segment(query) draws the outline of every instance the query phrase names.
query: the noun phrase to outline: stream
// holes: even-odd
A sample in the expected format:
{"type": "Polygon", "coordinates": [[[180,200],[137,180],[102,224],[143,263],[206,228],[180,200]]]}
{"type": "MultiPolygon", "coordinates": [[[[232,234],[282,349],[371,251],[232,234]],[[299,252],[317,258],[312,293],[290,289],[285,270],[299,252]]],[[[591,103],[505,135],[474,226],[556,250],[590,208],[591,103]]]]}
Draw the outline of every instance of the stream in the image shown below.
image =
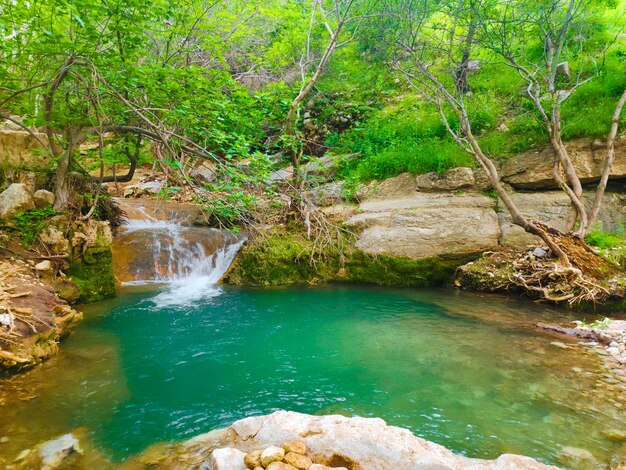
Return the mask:
{"type": "Polygon", "coordinates": [[[125,285],[116,299],[83,306],[85,321],[62,345],[60,354],[29,373],[0,382],[0,464],[12,461],[21,451],[67,432],[77,433],[94,468],[117,468],[122,461],[161,441],[181,441],[244,417],[284,409],[309,413],[375,416],[471,457],[494,458],[503,453],[519,453],[559,466],[557,455],[564,445],[587,449],[602,463],[625,450],[602,434],[607,429],[626,431],[625,413],[606,398],[607,389],[596,387],[601,374],[599,358],[565,337],[537,332],[534,323],[573,320],[566,312],[514,298],[446,290],[393,289],[361,285],[260,289],[216,285],[242,243],[242,238],[204,228],[205,237],[197,237],[196,228],[147,219],[127,224],[124,246],[129,247],[123,264],[136,278],[125,285]]]}

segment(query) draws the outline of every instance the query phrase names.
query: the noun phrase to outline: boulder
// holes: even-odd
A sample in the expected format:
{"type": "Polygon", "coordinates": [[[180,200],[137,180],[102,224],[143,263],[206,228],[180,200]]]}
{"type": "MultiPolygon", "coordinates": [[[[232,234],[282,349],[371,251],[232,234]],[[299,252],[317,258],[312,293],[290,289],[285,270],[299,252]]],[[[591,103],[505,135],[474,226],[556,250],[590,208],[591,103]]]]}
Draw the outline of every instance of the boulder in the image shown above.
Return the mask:
{"type": "Polygon", "coordinates": [[[366,253],[373,255],[403,256],[415,259],[437,257],[462,257],[487,251],[497,249],[500,232],[493,199],[479,194],[469,194],[459,195],[428,193],[416,193],[411,197],[367,202],[360,204],[361,213],[354,216],[347,221],[347,225],[355,230],[363,229],[356,243],[357,247],[366,253]]]}
{"type": "MultiPolygon", "coordinates": [[[[204,435],[198,436],[183,444],[182,453],[203,455],[207,448],[230,447],[246,450],[265,448],[277,442],[300,440],[307,446],[310,456],[317,464],[335,467],[358,468],[370,470],[404,469],[410,470],[454,468],[452,469],[471,468],[475,470],[529,470],[556,469],[527,457],[505,454],[494,460],[473,459],[455,454],[444,447],[415,436],[408,430],[387,425],[381,418],[348,417],[337,415],[315,416],[285,411],[278,411],[269,415],[250,417],[235,422],[229,428],[212,431],[204,435]]],[[[319,469],[329,468],[314,465],[308,468],[319,469]]]]}
{"type": "MultiPolygon", "coordinates": [[[[52,158],[48,152],[43,149],[41,143],[31,134],[23,130],[16,130],[2,129],[0,132],[0,160],[4,166],[15,168],[44,169],[48,167],[52,160],[52,158]]],[[[47,145],[48,140],[45,134],[37,133],[37,138],[47,145]]]]}
{"type": "Polygon", "coordinates": [[[216,170],[216,165],[206,160],[202,161],[189,172],[189,176],[195,179],[210,183],[216,181],[217,177],[216,170]]]}
{"type": "Polygon", "coordinates": [[[66,434],[54,440],[48,441],[42,444],[38,452],[41,459],[42,467],[44,469],[53,469],[59,467],[63,462],[63,460],[73,453],[83,454],[83,453],[78,440],[73,434],[66,434]]]}
{"type": "Polygon", "coordinates": [[[284,458],[285,454],[285,450],[280,447],[274,446],[269,446],[262,452],[261,457],[261,463],[263,467],[267,467],[270,463],[275,462],[279,462],[284,458]]]}
{"type": "Polygon", "coordinates": [[[244,462],[244,458],[245,454],[240,450],[233,448],[219,448],[214,450],[213,451],[208,460],[203,463],[200,467],[200,470],[248,470],[244,462]]]}
{"type": "Polygon", "coordinates": [[[270,183],[283,183],[289,181],[293,178],[294,170],[292,166],[290,166],[277,170],[269,174],[267,182],[270,183]]]}
{"type": "Polygon", "coordinates": [[[294,453],[298,454],[305,455],[307,450],[305,443],[301,441],[297,440],[298,441],[291,441],[285,442],[282,446],[284,450],[288,453],[294,453]]]}
{"type": "Polygon", "coordinates": [[[0,195],[0,218],[8,218],[13,216],[20,212],[36,208],[35,205],[32,194],[28,189],[26,185],[21,183],[13,183],[5,190],[0,195]]]}
{"type": "Polygon", "coordinates": [[[55,200],[55,196],[52,192],[42,189],[35,191],[33,197],[34,203],[37,208],[41,209],[54,204],[55,200]]]}
{"type": "Polygon", "coordinates": [[[52,264],[49,260],[45,260],[35,265],[34,268],[36,271],[43,272],[52,270],[52,264]]]}
{"type": "Polygon", "coordinates": [[[261,458],[262,450],[256,450],[247,453],[244,458],[244,462],[248,469],[253,469],[261,466],[261,458]]]}
{"type": "Polygon", "coordinates": [[[282,462],[271,462],[266,468],[266,470],[298,470],[297,468],[289,464],[282,462]]]}
{"type": "Polygon", "coordinates": [[[285,462],[299,470],[308,470],[312,463],[311,459],[300,453],[290,452],[285,454],[284,460],[285,462]]]}
{"type": "MultiPolygon", "coordinates": [[[[554,159],[554,153],[551,147],[546,147],[540,150],[525,152],[508,159],[502,164],[501,173],[501,179],[516,189],[554,189],[558,188],[552,177],[552,167],[554,159]]],[[[599,142],[592,142],[586,139],[575,139],[565,144],[582,184],[595,183],[600,179],[606,154],[606,148],[604,144],[599,142]]],[[[626,137],[616,140],[615,147],[615,156],[610,179],[626,179],[626,137]]]]}
{"type": "Polygon", "coordinates": [[[51,226],[46,228],[40,233],[39,238],[40,241],[45,244],[50,251],[55,254],[70,253],[70,245],[69,241],[65,238],[64,233],[54,227],[51,226]]]}
{"type": "Polygon", "coordinates": [[[601,468],[602,466],[599,461],[595,458],[591,452],[585,449],[568,446],[564,446],[558,454],[557,457],[562,464],[568,468],[573,468],[581,470],[593,470],[601,468]]]}
{"type": "Polygon", "coordinates": [[[419,191],[429,192],[440,191],[455,191],[472,187],[475,183],[475,179],[473,169],[466,167],[458,167],[447,170],[442,176],[435,172],[423,174],[416,177],[416,181],[417,187],[419,191]]]}

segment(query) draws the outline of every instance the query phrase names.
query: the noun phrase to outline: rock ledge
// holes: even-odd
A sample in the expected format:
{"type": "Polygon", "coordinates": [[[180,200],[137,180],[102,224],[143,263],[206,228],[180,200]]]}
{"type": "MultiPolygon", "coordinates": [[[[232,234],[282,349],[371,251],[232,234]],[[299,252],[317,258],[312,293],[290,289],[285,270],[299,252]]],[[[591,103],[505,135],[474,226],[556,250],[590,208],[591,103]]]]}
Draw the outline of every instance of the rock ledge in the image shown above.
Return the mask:
{"type": "Polygon", "coordinates": [[[454,469],[469,468],[479,470],[486,469],[555,469],[530,458],[506,453],[494,460],[474,459],[455,454],[444,447],[415,436],[409,430],[387,425],[382,419],[355,417],[350,418],[338,415],[316,416],[286,411],[278,411],[269,415],[245,418],[224,429],[219,429],[196,437],[170,450],[167,456],[159,459],[160,468],[201,468],[217,470],[229,468],[247,468],[243,461],[244,453],[291,441],[301,441],[306,445],[308,458],[332,467],[344,467],[350,470],[421,469],[454,469]],[[216,452],[221,456],[226,447],[240,452],[228,451],[237,461],[230,461],[227,466],[216,466],[216,452]]]}

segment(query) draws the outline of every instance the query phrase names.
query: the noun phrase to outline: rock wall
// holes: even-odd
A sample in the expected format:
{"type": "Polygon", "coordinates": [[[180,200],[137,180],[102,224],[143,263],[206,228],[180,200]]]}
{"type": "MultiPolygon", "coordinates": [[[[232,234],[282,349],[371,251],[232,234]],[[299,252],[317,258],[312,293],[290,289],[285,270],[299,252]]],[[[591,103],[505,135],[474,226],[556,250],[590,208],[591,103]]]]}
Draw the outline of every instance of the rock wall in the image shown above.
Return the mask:
{"type": "MultiPolygon", "coordinates": [[[[444,182],[444,189],[439,189],[433,175],[413,177],[408,173],[369,186],[360,194],[361,202],[354,210],[355,214],[347,218],[347,225],[360,233],[356,245],[366,253],[374,255],[381,254],[414,258],[434,257],[467,256],[506,247],[521,247],[538,242],[538,238],[525,232],[511,222],[511,218],[500,200],[479,192],[476,187],[468,187],[467,178],[459,180],[461,187],[457,189],[449,183],[453,179],[444,175],[437,180],[444,182]],[[424,181],[428,181],[428,192],[419,191],[424,181]]],[[[562,230],[569,210],[569,199],[562,190],[548,190],[536,192],[518,192],[511,190],[512,197],[525,217],[535,218],[562,230]]],[[[606,192],[597,224],[605,231],[621,231],[626,223],[626,192],[606,192]]],[[[589,207],[594,196],[593,191],[585,191],[583,199],[589,207]]],[[[462,172],[466,175],[472,170],[462,172]]]]}
{"type": "MultiPolygon", "coordinates": [[[[554,189],[558,188],[551,175],[554,153],[550,146],[540,150],[525,152],[507,160],[502,164],[500,173],[502,180],[517,189],[554,189]]],[[[566,143],[566,147],[572,160],[580,179],[583,184],[597,182],[602,172],[606,153],[606,147],[604,143],[585,139],[577,139],[566,143]]],[[[612,180],[626,180],[626,137],[616,140],[615,147],[615,155],[611,175],[612,180]]]]}

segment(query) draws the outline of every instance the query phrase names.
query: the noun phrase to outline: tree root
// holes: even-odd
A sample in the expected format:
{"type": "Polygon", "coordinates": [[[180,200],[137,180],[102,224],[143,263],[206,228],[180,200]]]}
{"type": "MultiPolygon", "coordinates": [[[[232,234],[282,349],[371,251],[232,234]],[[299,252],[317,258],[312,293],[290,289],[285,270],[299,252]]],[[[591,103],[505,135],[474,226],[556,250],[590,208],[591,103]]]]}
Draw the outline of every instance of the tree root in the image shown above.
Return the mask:
{"type": "Polygon", "coordinates": [[[514,263],[515,272],[509,276],[509,282],[530,292],[537,292],[540,297],[552,302],[559,303],[567,301],[568,305],[575,305],[584,302],[597,303],[606,301],[611,295],[610,291],[582,272],[579,268],[571,267],[564,267],[559,264],[549,260],[543,261],[535,261],[521,259],[514,263]]]}

